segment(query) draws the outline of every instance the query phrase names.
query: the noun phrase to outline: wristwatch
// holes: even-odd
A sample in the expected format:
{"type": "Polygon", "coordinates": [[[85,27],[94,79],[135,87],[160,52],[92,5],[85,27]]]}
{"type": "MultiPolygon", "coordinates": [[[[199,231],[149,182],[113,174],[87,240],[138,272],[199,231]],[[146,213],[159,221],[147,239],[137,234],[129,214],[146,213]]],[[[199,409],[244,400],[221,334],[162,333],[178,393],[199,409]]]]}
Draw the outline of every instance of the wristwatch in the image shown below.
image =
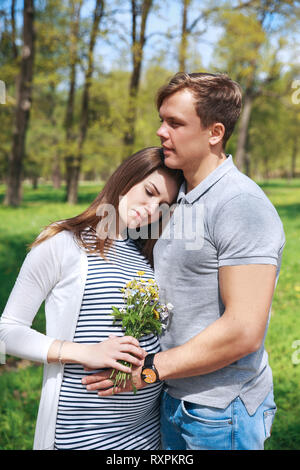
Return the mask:
{"type": "Polygon", "coordinates": [[[148,354],[145,359],[144,364],[142,368],[141,375],[142,378],[145,383],[150,384],[154,383],[160,380],[158,372],[153,363],[155,354],[153,352],[152,354],[148,354]]]}

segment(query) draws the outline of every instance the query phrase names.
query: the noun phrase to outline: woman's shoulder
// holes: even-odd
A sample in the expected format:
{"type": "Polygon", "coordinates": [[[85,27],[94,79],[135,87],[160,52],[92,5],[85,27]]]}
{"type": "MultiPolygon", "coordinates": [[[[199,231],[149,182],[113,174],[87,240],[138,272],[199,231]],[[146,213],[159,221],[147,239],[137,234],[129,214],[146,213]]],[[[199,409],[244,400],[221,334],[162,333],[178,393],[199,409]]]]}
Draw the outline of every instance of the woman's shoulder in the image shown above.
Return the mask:
{"type": "MultiPolygon", "coordinates": [[[[77,246],[75,237],[73,232],[67,230],[63,230],[50,236],[36,245],[34,245],[31,251],[36,250],[41,252],[51,250],[49,251],[54,251],[63,254],[69,250],[79,249],[79,246],[77,246]]],[[[43,236],[43,232],[42,232],[40,236],[43,236]]],[[[38,237],[37,240],[38,242],[38,237]]]]}

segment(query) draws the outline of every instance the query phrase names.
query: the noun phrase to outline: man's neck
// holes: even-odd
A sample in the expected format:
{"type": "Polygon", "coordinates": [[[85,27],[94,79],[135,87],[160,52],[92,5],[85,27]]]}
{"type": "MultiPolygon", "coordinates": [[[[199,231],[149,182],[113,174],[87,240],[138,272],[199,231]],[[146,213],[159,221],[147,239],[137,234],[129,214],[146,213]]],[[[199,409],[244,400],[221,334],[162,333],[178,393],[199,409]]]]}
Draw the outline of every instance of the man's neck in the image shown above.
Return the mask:
{"type": "Polygon", "coordinates": [[[187,191],[188,193],[193,189],[199,184],[211,173],[220,165],[225,161],[227,157],[225,153],[222,152],[218,155],[213,153],[209,155],[199,162],[197,166],[193,166],[193,168],[188,168],[183,170],[184,176],[186,181],[187,191]]]}

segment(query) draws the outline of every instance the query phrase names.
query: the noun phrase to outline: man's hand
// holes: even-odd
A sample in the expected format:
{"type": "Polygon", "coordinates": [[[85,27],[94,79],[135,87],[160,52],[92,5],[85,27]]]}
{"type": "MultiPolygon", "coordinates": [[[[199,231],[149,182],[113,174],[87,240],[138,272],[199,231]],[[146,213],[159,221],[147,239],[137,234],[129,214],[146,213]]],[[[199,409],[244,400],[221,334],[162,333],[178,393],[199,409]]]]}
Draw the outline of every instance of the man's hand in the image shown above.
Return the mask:
{"type": "MultiPolygon", "coordinates": [[[[109,379],[112,372],[112,369],[110,369],[105,371],[88,376],[84,377],[81,384],[86,385],[87,390],[92,391],[98,391],[98,395],[103,397],[106,396],[111,396],[118,393],[133,391],[131,380],[128,380],[125,387],[113,387],[113,379],[109,379]]],[[[141,378],[141,374],[142,366],[138,367],[132,366],[132,379],[136,389],[141,389],[147,385],[141,378]]]]}

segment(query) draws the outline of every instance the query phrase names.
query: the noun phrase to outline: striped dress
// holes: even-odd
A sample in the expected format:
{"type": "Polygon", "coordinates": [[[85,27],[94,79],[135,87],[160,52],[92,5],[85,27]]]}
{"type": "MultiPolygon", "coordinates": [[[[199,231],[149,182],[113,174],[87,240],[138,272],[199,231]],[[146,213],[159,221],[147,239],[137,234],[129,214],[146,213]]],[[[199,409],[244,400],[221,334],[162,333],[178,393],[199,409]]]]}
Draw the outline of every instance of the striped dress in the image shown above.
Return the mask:
{"type": "MultiPolygon", "coordinates": [[[[131,392],[125,392],[109,397],[99,397],[95,391],[87,391],[80,381],[85,376],[96,372],[86,372],[80,364],[65,364],[63,378],[59,397],[54,448],[58,450],[70,449],[75,450],[154,450],[160,448],[159,403],[161,384],[152,384],[138,391],[136,395],[131,392]]],[[[85,343],[95,343],[107,339],[110,334],[122,336],[123,332],[120,326],[113,325],[112,306],[120,307],[124,306],[121,290],[128,281],[137,276],[137,271],[145,271],[144,279],[153,278],[153,271],[132,240],[115,240],[108,254],[109,262],[96,254],[88,254],[88,270],[84,294],[74,337],[74,342],[85,343]]],[[[158,352],[160,348],[158,338],[152,334],[140,338],[140,346],[149,352],[158,352]]],[[[88,241],[93,244],[93,237],[89,236],[88,241]]]]}

